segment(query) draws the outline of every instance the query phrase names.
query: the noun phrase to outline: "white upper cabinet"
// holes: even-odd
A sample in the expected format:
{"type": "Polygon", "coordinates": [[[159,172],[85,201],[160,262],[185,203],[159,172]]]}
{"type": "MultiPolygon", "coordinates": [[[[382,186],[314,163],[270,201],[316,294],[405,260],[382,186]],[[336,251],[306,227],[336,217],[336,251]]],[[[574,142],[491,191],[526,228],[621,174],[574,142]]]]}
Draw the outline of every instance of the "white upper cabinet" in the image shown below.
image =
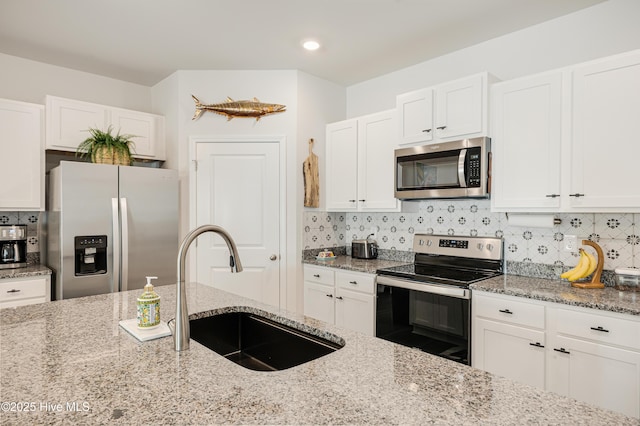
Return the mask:
{"type": "Polygon", "coordinates": [[[640,151],[640,50],[578,66],[572,69],[573,87],[572,134],[569,153],[572,164],[568,204],[574,210],[595,211],[637,211],[640,206],[640,192],[637,185],[640,180],[640,168],[638,164],[640,151]]]}
{"type": "Polygon", "coordinates": [[[111,123],[115,129],[120,129],[120,133],[132,135],[132,139],[134,142],[134,157],[164,159],[164,117],[130,110],[111,108],[111,123]]]}
{"type": "Polygon", "coordinates": [[[640,144],[637,140],[640,130],[640,50],[555,71],[500,83],[493,86],[491,92],[493,174],[492,209],[497,211],[562,212],[634,212],[640,210],[640,193],[637,189],[640,173],[637,162],[640,157],[640,144]]]}
{"type": "Polygon", "coordinates": [[[396,96],[396,108],[398,116],[399,145],[421,142],[428,142],[433,140],[434,131],[433,124],[433,89],[428,88],[396,96]]]}
{"type": "Polygon", "coordinates": [[[352,119],[339,122],[328,124],[326,128],[326,182],[327,210],[350,211],[357,209],[358,145],[358,123],[356,119],[352,119]]]}
{"type": "Polygon", "coordinates": [[[10,100],[0,99],[0,150],[3,154],[2,173],[6,180],[0,187],[0,211],[44,211],[44,106],[10,100]]]}
{"type": "Polygon", "coordinates": [[[68,99],[47,96],[46,101],[47,110],[46,125],[46,148],[50,149],[75,152],[79,144],[89,136],[88,129],[93,128],[105,130],[112,125],[114,133],[127,134],[133,135],[134,146],[132,151],[134,158],[165,160],[164,117],[157,115],[68,99]]]}
{"type": "Polygon", "coordinates": [[[486,121],[487,113],[486,109],[487,103],[487,94],[486,75],[476,75],[470,77],[454,81],[437,87],[436,92],[435,125],[436,138],[441,140],[465,137],[469,135],[484,136],[487,128],[486,121]]]}
{"type": "Polygon", "coordinates": [[[47,114],[46,121],[46,148],[50,149],[70,151],[75,151],[80,143],[90,136],[88,128],[97,128],[105,131],[109,124],[107,107],[100,105],[67,99],[47,96],[46,101],[47,114]]]}
{"type": "Polygon", "coordinates": [[[327,210],[332,211],[399,211],[399,202],[394,195],[394,179],[395,167],[393,154],[396,146],[396,133],[395,110],[389,110],[353,119],[329,124],[326,129],[326,164],[327,210]]]}
{"type": "Polygon", "coordinates": [[[399,203],[394,194],[394,175],[395,171],[394,150],[396,146],[396,125],[395,114],[393,110],[369,115],[358,119],[358,205],[361,210],[385,211],[398,209],[399,203]]]}
{"type": "Polygon", "coordinates": [[[482,73],[432,87],[398,95],[396,99],[396,109],[398,116],[398,145],[435,143],[463,138],[479,137],[488,135],[488,85],[495,79],[487,73],[482,73]]]}
{"type": "Polygon", "coordinates": [[[557,211],[560,207],[560,167],[562,128],[561,124],[562,112],[562,72],[556,72],[494,84],[491,91],[492,143],[493,169],[492,167],[493,185],[491,199],[493,211],[557,211]]]}

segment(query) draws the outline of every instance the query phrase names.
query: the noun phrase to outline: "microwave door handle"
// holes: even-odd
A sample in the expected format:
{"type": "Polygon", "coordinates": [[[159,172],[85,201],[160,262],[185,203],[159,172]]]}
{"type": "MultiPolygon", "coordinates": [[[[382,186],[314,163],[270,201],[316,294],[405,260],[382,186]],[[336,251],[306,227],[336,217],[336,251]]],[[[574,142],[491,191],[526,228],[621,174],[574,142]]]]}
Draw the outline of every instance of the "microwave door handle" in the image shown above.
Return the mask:
{"type": "Polygon", "coordinates": [[[458,160],[458,178],[459,184],[461,188],[466,188],[467,186],[467,180],[465,174],[465,168],[467,149],[462,149],[460,152],[458,160]]]}

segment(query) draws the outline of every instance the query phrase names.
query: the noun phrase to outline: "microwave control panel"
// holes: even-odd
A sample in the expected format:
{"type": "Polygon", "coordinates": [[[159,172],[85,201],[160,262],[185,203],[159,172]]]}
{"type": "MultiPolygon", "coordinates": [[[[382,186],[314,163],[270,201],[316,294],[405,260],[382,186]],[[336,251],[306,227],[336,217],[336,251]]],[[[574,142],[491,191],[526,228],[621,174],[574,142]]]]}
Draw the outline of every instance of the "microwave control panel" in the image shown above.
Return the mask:
{"type": "Polygon", "coordinates": [[[467,187],[481,187],[481,149],[478,147],[469,149],[467,153],[467,165],[466,169],[467,181],[467,187]]]}

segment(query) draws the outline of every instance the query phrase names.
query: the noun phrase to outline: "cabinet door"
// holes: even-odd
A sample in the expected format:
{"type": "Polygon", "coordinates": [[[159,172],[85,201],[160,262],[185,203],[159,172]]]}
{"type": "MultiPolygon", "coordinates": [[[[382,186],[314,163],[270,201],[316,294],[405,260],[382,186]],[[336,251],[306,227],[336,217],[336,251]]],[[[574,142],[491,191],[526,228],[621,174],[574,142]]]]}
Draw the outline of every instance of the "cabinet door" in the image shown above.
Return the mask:
{"type": "Polygon", "coordinates": [[[634,417],[640,417],[640,352],[622,349],[561,336],[556,336],[549,351],[548,374],[548,389],[557,393],[575,398],[579,400],[634,417]]]}
{"type": "Polygon", "coordinates": [[[427,142],[433,140],[433,89],[424,89],[400,95],[396,97],[396,112],[398,119],[397,127],[399,137],[398,144],[403,145],[421,142],[427,142]]]}
{"type": "Polygon", "coordinates": [[[163,118],[161,117],[141,112],[114,108],[111,111],[111,122],[116,133],[133,135],[134,147],[133,151],[134,157],[151,158],[155,158],[161,154],[156,148],[164,145],[159,142],[158,126],[157,122],[163,118]]]}
{"type": "Polygon", "coordinates": [[[357,120],[353,119],[329,124],[326,129],[326,177],[327,187],[326,191],[327,201],[327,209],[336,211],[355,211],[357,207],[357,177],[358,155],[358,137],[357,120]]]}
{"type": "Polygon", "coordinates": [[[562,73],[553,73],[516,80],[492,86],[491,112],[492,122],[493,186],[491,195],[492,209],[496,211],[558,211],[560,204],[560,181],[562,124],[562,73]]]}
{"type": "Polygon", "coordinates": [[[325,285],[311,282],[305,281],[304,286],[304,315],[323,321],[330,324],[334,324],[334,286],[325,285]]]}
{"type": "Polygon", "coordinates": [[[335,310],[335,321],[336,325],[343,327],[372,336],[375,336],[375,311],[374,296],[372,295],[355,292],[339,288],[336,293],[335,310]]]}
{"type": "Polygon", "coordinates": [[[435,136],[439,139],[451,139],[475,133],[483,133],[483,75],[478,75],[451,82],[437,87],[435,97],[436,106],[435,111],[435,136]]]}
{"type": "Polygon", "coordinates": [[[394,150],[396,146],[395,119],[395,110],[387,111],[358,118],[358,205],[360,210],[371,210],[375,211],[398,210],[399,203],[394,194],[394,175],[395,171],[394,150]]]}
{"type": "Polygon", "coordinates": [[[47,107],[46,122],[46,145],[47,149],[61,150],[66,151],[75,151],[80,143],[89,137],[88,128],[97,128],[101,130],[106,130],[109,123],[109,119],[107,107],[95,104],[72,100],[48,96],[46,102],[47,107]]]}
{"type": "Polygon", "coordinates": [[[473,358],[472,363],[474,367],[542,389],[545,387],[545,336],[544,331],[538,331],[518,326],[487,320],[483,318],[473,318],[473,345],[472,352],[473,358]]]}
{"type": "Polygon", "coordinates": [[[0,127],[2,131],[0,137],[0,150],[3,154],[2,169],[2,174],[6,179],[0,187],[0,210],[18,211],[23,210],[44,210],[44,161],[43,138],[43,106],[7,100],[0,100],[0,127]]]}
{"type": "Polygon", "coordinates": [[[46,302],[50,300],[50,276],[43,276],[41,277],[32,277],[12,279],[4,279],[0,280],[0,308],[14,307],[46,302]]]}
{"type": "Polygon", "coordinates": [[[597,62],[575,67],[573,71],[573,106],[571,151],[570,151],[572,170],[569,203],[572,208],[593,211],[629,211],[640,206],[640,193],[637,189],[640,173],[637,161],[640,156],[640,145],[637,140],[640,133],[640,53],[636,51],[597,62]]]}

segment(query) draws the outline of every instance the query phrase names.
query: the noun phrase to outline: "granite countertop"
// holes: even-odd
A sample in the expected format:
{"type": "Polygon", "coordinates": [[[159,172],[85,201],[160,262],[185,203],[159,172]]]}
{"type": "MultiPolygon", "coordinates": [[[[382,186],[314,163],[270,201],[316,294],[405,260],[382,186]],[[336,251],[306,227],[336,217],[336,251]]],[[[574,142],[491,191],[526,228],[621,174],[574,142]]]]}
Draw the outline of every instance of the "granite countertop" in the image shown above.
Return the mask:
{"type": "Polygon", "coordinates": [[[38,264],[36,265],[30,265],[25,267],[9,269],[0,269],[0,279],[8,279],[35,276],[45,275],[49,275],[53,272],[50,269],[43,265],[38,264]]]}
{"type": "MultiPolygon", "coordinates": [[[[316,328],[321,333],[334,333],[347,343],[342,349],[313,361],[283,371],[261,372],[244,369],[193,341],[190,350],[176,354],[170,337],[140,343],[119,326],[118,321],[135,317],[135,304],[139,291],[116,293],[0,310],[0,423],[5,424],[422,424],[597,424],[638,425],[637,420],[492,375],[488,373],[413,349],[330,325],[299,315],[276,309],[203,285],[191,283],[188,287],[189,310],[193,313],[236,306],[265,310],[272,314],[316,328]]],[[[175,311],[175,285],[155,288],[162,298],[162,320],[172,319],[175,311]]]]}
{"type": "Polygon", "coordinates": [[[374,274],[379,269],[387,268],[406,264],[409,262],[403,261],[376,259],[357,259],[347,255],[339,255],[330,260],[318,260],[314,257],[306,257],[302,262],[306,264],[329,267],[346,270],[374,274]]]}
{"type": "Polygon", "coordinates": [[[569,282],[558,279],[553,280],[510,275],[503,275],[469,285],[471,289],[515,296],[588,308],[634,315],[640,315],[640,293],[631,291],[621,291],[609,286],[602,289],[582,289],[571,287],[569,282]]]}

